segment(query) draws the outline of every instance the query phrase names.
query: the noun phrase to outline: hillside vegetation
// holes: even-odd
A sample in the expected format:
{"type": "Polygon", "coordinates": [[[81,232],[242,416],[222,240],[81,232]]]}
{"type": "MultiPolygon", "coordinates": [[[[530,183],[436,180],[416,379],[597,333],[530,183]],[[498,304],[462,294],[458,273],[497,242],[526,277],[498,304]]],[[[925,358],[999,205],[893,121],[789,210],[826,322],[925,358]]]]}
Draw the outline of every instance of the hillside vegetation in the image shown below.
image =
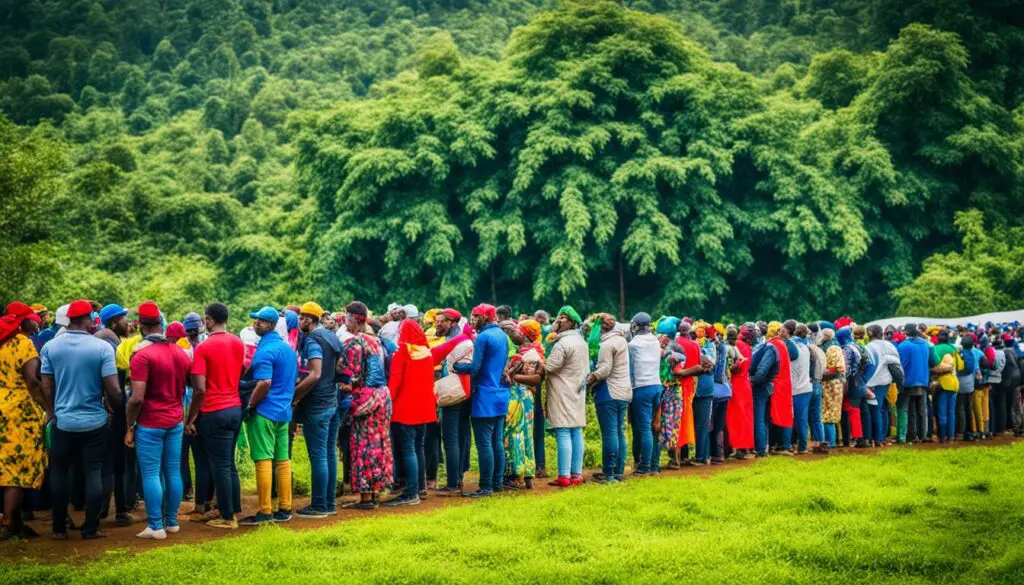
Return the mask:
{"type": "Polygon", "coordinates": [[[128,304],[155,298],[175,316],[216,298],[244,308],[315,298],[331,308],[358,297],[379,308],[390,301],[458,305],[493,299],[527,309],[573,301],[583,310],[668,311],[739,317],[852,314],[862,320],[898,311],[937,314],[1017,308],[1024,300],[1020,220],[1024,198],[1024,3],[1012,0],[814,1],[661,0],[616,3],[524,0],[128,0],[122,1],[0,0],[0,263],[0,301],[18,298],[55,306],[75,296],[128,304]]]}

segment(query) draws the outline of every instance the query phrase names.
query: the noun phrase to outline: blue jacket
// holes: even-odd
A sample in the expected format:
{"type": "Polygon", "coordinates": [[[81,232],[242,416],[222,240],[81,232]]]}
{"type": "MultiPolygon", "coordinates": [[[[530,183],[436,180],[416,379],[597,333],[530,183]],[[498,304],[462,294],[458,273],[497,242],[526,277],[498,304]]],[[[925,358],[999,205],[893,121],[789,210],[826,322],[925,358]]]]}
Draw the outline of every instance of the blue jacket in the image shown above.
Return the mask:
{"type": "Polygon", "coordinates": [[[752,355],[750,369],[750,380],[753,392],[771,395],[773,391],[773,382],[779,371],[779,363],[776,348],[770,344],[766,343],[757,346],[752,355]]]}
{"type": "Polygon", "coordinates": [[[509,349],[507,336],[497,324],[492,323],[484,328],[478,335],[474,343],[473,359],[471,364],[455,364],[456,372],[470,373],[473,387],[471,411],[471,417],[481,418],[507,416],[509,401],[509,387],[504,384],[503,376],[509,349]]]}
{"type": "Polygon", "coordinates": [[[930,358],[931,354],[929,346],[925,339],[918,337],[913,337],[905,340],[898,345],[897,349],[905,375],[904,387],[928,387],[930,374],[930,358]]]}

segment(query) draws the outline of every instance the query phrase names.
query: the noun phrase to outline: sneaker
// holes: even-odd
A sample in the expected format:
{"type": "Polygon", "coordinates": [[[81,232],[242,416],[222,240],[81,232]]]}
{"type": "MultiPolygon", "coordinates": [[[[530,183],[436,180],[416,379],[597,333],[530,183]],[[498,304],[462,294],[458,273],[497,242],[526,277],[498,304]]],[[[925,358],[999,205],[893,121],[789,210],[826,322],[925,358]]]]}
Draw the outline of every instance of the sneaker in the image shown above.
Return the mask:
{"type": "Polygon", "coordinates": [[[107,537],[107,534],[101,531],[102,530],[98,530],[94,533],[90,534],[82,534],[82,540],[89,540],[105,538],[107,537]]]}
{"type": "Polygon", "coordinates": [[[573,484],[569,477],[561,476],[555,480],[548,483],[548,485],[556,487],[569,487],[573,484]]]}
{"type": "Polygon", "coordinates": [[[292,514],[291,510],[282,509],[272,514],[272,518],[275,523],[284,523],[288,522],[292,520],[292,514]]]}
{"type": "Polygon", "coordinates": [[[311,506],[307,506],[295,512],[295,514],[300,517],[304,518],[317,519],[326,518],[328,515],[326,511],[318,510],[311,506]]]}
{"type": "Polygon", "coordinates": [[[230,520],[227,520],[221,517],[210,520],[205,525],[216,528],[229,529],[237,529],[239,525],[238,521],[234,519],[230,520]]]}
{"type": "Polygon", "coordinates": [[[477,499],[481,498],[490,497],[494,493],[489,490],[479,490],[469,493],[463,494],[464,497],[472,498],[477,499]]]}
{"type": "Polygon", "coordinates": [[[435,493],[440,496],[462,496],[461,488],[455,487],[444,486],[435,490],[435,493]]]}
{"type": "Polygon", "coordinates": [[[419,505],[421,502],[420,498],[417,496],[410,497],[402,496],[395,499],[389,501],[385,503],[386,506],[393,507],[412,506],[419,505]]]}
{"type": "Polygon", "coordinates": [[[329,516],[335,516],[339,513],[336,507],[335,508],[329,509],[325,513],[329,516]]]}
{"type": "Polygon", "coordinates": [[[164,530],[168,533],[177,533],[181,530],[179,525],[167,525],[164,530]]]}
{"type": "Polygon", "coordinates": [[[271,514],[256,513],[257,514],[243,518],[237,523],[241,526],[258,526],[271,523],[275,520],[271,514]]]}
{"type": "Polygon", "coordinates": [[[570,478],[570,482],[572,486],[576,486],[581,485],[584,483],[584,479],[582,477],[578,476],[574,476],[570,478]]]}
{"type": "Polygon", "coordinates": [[[129,513],[120,513],[116,515],[115,522],[116,526],[121,527],[126,527],[131,525],[134,520],[133,516],[129,513]]]}
{"type": "Polygon", "coordinates": [[[145,539],[164,540],[167,538],[167,534],[164,529],[154,530],[150,527],[147,526],[144,530],[136,535],[139,538],[145,539]]]}

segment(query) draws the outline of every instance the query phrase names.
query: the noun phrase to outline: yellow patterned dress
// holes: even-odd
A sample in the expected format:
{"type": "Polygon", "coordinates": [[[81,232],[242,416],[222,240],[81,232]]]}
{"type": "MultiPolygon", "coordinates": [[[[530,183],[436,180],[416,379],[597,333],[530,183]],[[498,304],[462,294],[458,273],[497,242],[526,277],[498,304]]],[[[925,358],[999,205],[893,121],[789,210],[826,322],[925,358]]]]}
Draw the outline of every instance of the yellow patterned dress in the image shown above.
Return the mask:
{"type": "Polygon", "coordinates": [[[46,460],[44,445],[44,413],[31,397],[23,375],[24,364],[39,357],[31,340],[23,334],[19,333],[0,346],[0,430],[0,486],[41,489],[43,483],[46,460]]]}

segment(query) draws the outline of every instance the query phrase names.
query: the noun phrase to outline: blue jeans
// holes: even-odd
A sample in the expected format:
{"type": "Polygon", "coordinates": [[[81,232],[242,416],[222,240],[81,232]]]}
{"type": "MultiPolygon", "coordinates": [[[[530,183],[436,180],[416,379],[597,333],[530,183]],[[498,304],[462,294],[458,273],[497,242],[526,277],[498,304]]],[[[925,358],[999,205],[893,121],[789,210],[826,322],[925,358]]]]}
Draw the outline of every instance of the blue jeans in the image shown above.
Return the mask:
{"type": "MultiPolygon", "coordinates": [[[[328,501],[334,501],[335,485],[329,485],[330,469],[329,451],[336,452],[336,448],[330,448],[336,444],[337,435],[330,437],[331,422],[337,409],[332,407],[321,412],[308,414],[304,417],[302,428],[310,465],[311,481],[311,500],[310,507],[317,511],[326,512],[328,508],[328,501]]],[[[335,459],[335,479],[336,483],[336,456],[335,459]]]]}
{"type": "Polygon", "coordinates": [[[624,471],[627,448],[625,433],[625,420],[629,404],[625,401],[612,399],[595,405],[602,436],[602,471],[606,478],[611,478],[615,475],[622,475],[624,471]]]}
{"type": "Polygon", "coordinates": [[[937,434],[940,440],[952,439],[955,435],[956,419],[956,403],[957,393],[939,389],[935,395],[935,407],[937,422],[938,423],[937,434]]]}
{"type": "Polygon", "coordinates": [[[825,440],[825,434],[822,419],[822,392],[819,382],[814,382],[814,390],[811,394],[809,405],[808,415],[811,437],[814,442],[821,442],[825,440]]]}
{"type": "Polygon", "coordinates": [[[693,402],[694,425],[695,439],[695,459],[699,462],[708,462],[710,459],[710,430],[713,398],[709,396],[707,397],[694,397],[693,402]]]}
{"type": "Polygon", "coordinates": [[[218,510],[224,520],[232,520],[235,514],[241,512],[240,482],[235,459],[235,450],[241,423],[241,408],[237,406],[202,414],[197,420],[199,437],[207,454],[207,459],[215,488],[218,510]]]}
{"type": "Polygon", "coordinates": [[[710,440],[712,457],[717,460],[724,460],[724,441],[727,417],[728,399],[720,399],[713,402],[711,418],[711,427],[710,440]]]}
{"type": "Polygon", "coordinates": [[[338,481],[338,440],[341,424],[348,415],[349,407],[338,407],[332,415],[328,429],[328,439],[326,456],[327,462],[327,479],[326,508],[328,512],[334,512],[336,509],[336,501],[335,497],[338,481]]]}
{"type": "Polygon", "coordinates": [[[837,436],[835,423],[829,423],[824,425],[824,429],[825,439],[829,447],[836,447],[836,440],[837,436]]]}
{"type": "Polygon", "coordinates": [[[582,470],[584,447],[582,427],[576,427],[568,428],[562,427],[553,429],[557,441],[558,477],[568,477],[572,474],[581,475],[582,470]]]}
{"type": "Polygon", "coordinates": [[[418,497],[420,489],[419,483],[420,469],[423,459],[423,446],[426,428],[424,424],[414,425],[408,425],[400,423],[393,423],[392,426],[396,432],[395,437],[398,443],[397,449],[401,460],[402,479],[407,483],[401,497],[406,498],[413,498],[418,497]]]}
{"type": "Polygon", "coordinates": [[[475,417],[471,419],[473,431],[478,452],[478,461],[480,472],[479,490],[485,492],[500,491],[502,487],[506,463],[503,435],[505,416],[496,417],[475,417]]]}
{"type": "MultiPolygon", "coordinates": [[[[806,452],[808,448],[808,421],[809,409],[812,398],[812,392],[793,395],[794,419],[794,429],[796,430],[798,446],[798,452],[806,452]]],[[[819,399],[819,410],[820,408],[820,397],[819,399]]]]}
{"type": "Polygon", "coordinates": [[[629,405],[629,415],[633,432],[634,456],[637,473],[646,473],[659,467],[658,462],[660,451],[656,447],[656,442],[652,426],[655,413],[660,406],[663,389],[662,385],[650,385],[634,389],[633,399],[629,405]]]}
{"type": "Polygon", "coordinates": [[[136,426],[135,436],[136,454],[142,473],[148,526],[154,530],[162,529],[166,526],[178,526],[177,515],[182,499],[183,487],[180,471],[183,425],[180,423],[170,429],[147,428],[141,425],[136,426]],[[162,471],[164,482],[160,481],[162,471]]]}
{"type": "Polygon", "coordinates": [[[442,408],[441,415],[441,427],[444,449],[447,480],[447,487],[451,489],[458,489],[462,483],[465,466],[465,461],[469,456],[471,436],[470,414],[471,408],[471,402],[467,400],[459,404],[442,408]]]}
{"type": "Polygon", "coordinates": [[[877,405],[869,405],[869,409],[872,416],[872,425],[874,433],[870,438],[880,443],[884,442],[888,436],[889,428],[889,419],[888,404],[886,400],[886,396],[888,389],[888,385],[871,387],[871,391],[875,394],[877,405]]]}
{"type": "Polygon", "coordinates": [[[753,394],[754,404],[754,429],[755,449],[757,456],[763,456],[767,454],[768,435],[767,416],[767,407],[770,396],[768,393],[755,391],[753,394]]]}

